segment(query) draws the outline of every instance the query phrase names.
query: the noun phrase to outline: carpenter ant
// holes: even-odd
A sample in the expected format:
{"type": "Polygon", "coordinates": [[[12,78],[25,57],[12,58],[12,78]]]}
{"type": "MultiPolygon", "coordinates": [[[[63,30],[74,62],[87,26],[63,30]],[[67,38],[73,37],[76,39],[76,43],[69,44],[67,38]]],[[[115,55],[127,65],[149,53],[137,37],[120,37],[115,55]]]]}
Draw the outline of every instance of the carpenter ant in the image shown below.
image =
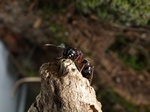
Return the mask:
{"type": "MultiPolygon", "coordinates": [[[[64,45],[59,45],[61,46],[55,46],[57,47],[64,48],[62,55],[62,58],[69,59],[70,59],[75,62],[77,62],[78,65],[80,69],[80,71],[83,76],[84,77],[88,79],[90,83],[92,82],[94,67],[95,66],[92,66],[89,62],[89,60],[88,62],[85,58],[84,60],[83,54],[82,52],[77,50],[76,48],[70,47],[65,48],[64,45]]],[[[56,45],[50,44],[46,44],[46,46],[54,46],[56,45]]]]}

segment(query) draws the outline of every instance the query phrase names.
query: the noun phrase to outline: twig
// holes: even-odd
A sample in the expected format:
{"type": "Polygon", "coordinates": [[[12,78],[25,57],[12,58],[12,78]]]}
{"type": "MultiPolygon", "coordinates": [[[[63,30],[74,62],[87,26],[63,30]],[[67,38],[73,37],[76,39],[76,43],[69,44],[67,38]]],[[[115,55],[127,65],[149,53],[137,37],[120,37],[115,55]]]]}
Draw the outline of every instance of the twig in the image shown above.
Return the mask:
{"type": "Polygon", "coordinates": [[[12,91],[12,95],[13,97],[16,93],[19,87],[20,86],[24,83],[34,83],[32,82],[36,83],[34,82],[40,82],[41,80],[41,78],[39,77],[27,77],[25,78],[19,79],[15,84],[13,87],[12,91]]]}

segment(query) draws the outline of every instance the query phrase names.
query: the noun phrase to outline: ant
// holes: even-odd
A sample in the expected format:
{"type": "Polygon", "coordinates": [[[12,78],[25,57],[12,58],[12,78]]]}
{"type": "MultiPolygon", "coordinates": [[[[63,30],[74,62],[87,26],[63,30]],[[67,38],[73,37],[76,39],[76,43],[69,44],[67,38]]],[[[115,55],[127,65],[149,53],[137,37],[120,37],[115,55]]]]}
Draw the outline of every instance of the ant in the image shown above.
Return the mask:
{"type": "Polygon", "coordinates": [[[58,46],[56,46],[52,44],[47,44],[44,46],[52,46],[64,48],[62,55],[62,58],[69,59],[70,59],[75,62],[77,62],[80,68],[80,71],[83,76],[84,77],[88,79],[90,83],[92,82],[94,67],[95,66],[92,66],[89,62],[89,60],[88,62],[85,58],[84,60],[83,53],[82,52],[77,50],[76,48],[70,47],[65,48],[64,44],[62,47],[62,45],[58,46]]]}

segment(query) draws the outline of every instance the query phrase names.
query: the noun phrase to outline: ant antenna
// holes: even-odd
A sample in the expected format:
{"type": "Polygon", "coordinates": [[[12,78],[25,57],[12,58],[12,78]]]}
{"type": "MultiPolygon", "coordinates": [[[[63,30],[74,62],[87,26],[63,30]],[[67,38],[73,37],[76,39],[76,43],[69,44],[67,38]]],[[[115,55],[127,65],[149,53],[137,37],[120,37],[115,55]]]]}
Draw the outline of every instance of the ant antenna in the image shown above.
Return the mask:
{"type": "Polygon", "coordinates": [[[57,45],[51,44],[45,44],[45,46],[50,46],[57,47],[65,49],[66,48],[64,44],[57,45]]]}

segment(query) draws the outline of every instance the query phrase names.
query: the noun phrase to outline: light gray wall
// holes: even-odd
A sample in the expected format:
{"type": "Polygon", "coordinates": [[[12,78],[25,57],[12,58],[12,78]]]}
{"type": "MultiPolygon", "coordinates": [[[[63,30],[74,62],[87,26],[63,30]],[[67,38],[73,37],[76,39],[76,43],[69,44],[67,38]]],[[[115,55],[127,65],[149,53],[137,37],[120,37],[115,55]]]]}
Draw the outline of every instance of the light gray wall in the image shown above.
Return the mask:
{"type": "Polygon", "coordinates": [[[13,96],[11,94],[12,90],[12,86],[13,87],[16,80],[16,78],[13,74],[9,73],[8,68],[8,53],[2,42],[0,40],[0,112],[16,112],[17,110],[16,111],[17,107],[17,95],[13,96]]]}

